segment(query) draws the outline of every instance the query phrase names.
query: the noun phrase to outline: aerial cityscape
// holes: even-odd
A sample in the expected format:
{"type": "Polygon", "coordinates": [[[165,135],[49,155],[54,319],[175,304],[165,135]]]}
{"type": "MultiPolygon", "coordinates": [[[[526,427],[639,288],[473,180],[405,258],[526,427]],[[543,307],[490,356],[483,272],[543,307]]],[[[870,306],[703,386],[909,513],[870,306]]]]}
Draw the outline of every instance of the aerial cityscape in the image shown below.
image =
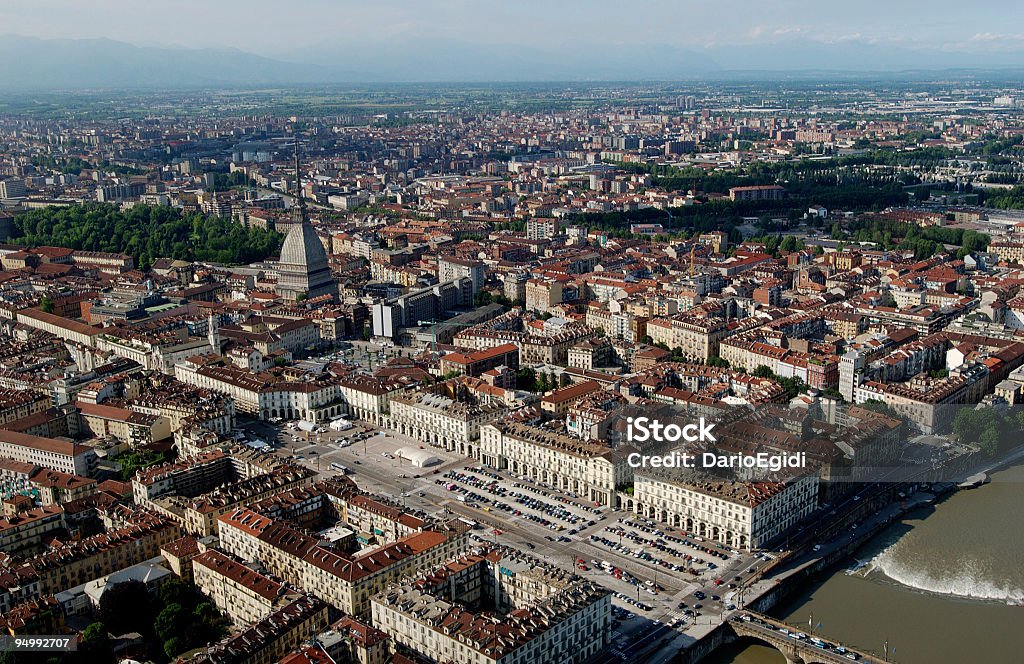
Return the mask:
{"type": "Polygon", "coordinates": [[[0,72],[0,648],[2,662],[254,664],[771,664],[1021,662],[1024,565],[1024,46],[1015,35],[980,31],[1011,6],[962,17],[962,41],[943,22],[922,26],[918,39],[839,11],[787,28],[737,15],[735,42],[716,28],[720,9],[695,12],[707,40],[672,41],[670,29],[651,25],[633,50],[608,27],[556,5],[544,27],[503,11],[440,1],[430,18],[405,1],[342,10],[298,1],[298,16],[247,15],[235,0],[159,26],[115,1],[91,14],[64,0],[0,12],[16,34],[0,37],[9,72],[0,72]],[[257,50],[256,45],[305,25],[309,35],[257,50]],[[235,35],[210,41],[236,17],[235,35]],[[590,60],[577,50],[590,34],[590,60]]]}

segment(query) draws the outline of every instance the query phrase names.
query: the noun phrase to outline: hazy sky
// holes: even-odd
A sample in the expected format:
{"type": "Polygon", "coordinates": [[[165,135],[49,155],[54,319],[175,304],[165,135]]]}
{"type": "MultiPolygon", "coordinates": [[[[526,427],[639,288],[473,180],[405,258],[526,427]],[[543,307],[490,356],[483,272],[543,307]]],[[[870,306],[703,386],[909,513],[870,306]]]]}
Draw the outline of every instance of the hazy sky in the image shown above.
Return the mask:
{"type": "Polygon", "coordinates": [[[442,38],[482,44],[503,44],[540,48],[572,44],[672,45],[690,49],[808,40],[829,43],[859,41],[905,47],[984,53],[1024,50],[1024,0],[813,0],[701,0],[503,0],[172,0],[164,3],[147,0],[33,0],[0,4],[0,32],[45,38],[109,38],[141,45],[175,45],[189,47],[230,47],[271,56],[342,41],[372,44],[376,40],[442,38]]]}

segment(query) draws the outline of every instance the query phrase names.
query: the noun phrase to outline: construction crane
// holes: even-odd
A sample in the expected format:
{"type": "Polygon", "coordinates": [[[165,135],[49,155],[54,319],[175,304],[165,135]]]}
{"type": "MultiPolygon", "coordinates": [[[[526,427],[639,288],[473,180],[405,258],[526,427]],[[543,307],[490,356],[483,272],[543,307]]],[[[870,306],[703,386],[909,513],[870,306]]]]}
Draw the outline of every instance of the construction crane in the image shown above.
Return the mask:
{"type": "Polygon", "coordinates": [[[690,254],[689,275],[691,277],[694,273],[695,250],[697,245],[695,241],[691,248],[690,254]]]}

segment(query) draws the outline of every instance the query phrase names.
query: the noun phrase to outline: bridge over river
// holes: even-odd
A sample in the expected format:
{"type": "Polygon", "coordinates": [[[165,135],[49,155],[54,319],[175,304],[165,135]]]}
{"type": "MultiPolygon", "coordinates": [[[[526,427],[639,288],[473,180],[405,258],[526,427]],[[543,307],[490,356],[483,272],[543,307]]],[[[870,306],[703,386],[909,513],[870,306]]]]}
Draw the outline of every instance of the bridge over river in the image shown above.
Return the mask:
{"type": "Polygon", "coordinates": [[[761,641],[775,648],[783,654],[789,664],[850,664],[850,662],[860,662],[866,664],[890,664],[884,658],[871,654],[862,652],[808,632],[803,632],[763,614],[745,610],[729,619],[729,624],[739,637],[761,641]]]}

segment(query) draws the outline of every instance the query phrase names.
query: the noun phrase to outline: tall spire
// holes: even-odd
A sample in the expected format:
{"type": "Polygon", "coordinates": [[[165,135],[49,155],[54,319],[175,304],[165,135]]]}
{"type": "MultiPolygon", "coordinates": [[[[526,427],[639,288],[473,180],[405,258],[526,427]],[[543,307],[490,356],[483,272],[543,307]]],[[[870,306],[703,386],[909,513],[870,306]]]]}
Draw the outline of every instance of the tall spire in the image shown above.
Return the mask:
{"type": "Polygon", "coordinates": [[[294,223],[305,223],[307,218],[305,202],[303,194],[299,161],[299,138],[297,125],[293,125],[294,147],[294,165],[296,181],[297,196],[292,215],[294,223]]]}
{"type": "Polygon", "coordinates": [[[332,274],[324,246],[307,217],[307,211],[301,184],[301,175],[299,163],[299,128],[293,124],[294,146],[294,164],[297,190],[297,197],[291,209],[291,224],[282,246],[278,267],[278,280],[274,291],[284,299],[296,301],[307,298],[312,299],[328,295],[333,300],[337,299],[338,289],[332,274]]]}

